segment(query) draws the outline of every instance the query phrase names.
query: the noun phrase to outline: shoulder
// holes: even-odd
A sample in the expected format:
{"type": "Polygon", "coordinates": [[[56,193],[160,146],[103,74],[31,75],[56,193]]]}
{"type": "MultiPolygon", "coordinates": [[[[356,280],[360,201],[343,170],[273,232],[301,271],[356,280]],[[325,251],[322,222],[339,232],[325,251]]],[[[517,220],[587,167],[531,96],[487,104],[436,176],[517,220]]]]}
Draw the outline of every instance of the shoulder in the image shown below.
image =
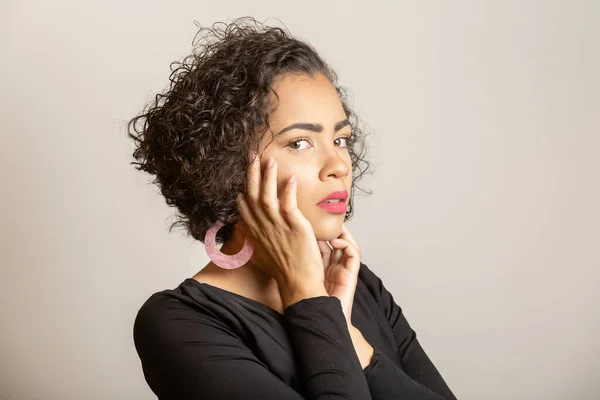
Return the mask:
{"type": "Polygon", "coordinates": [[[217,317],[214,304],[203,296],[201,289],[190,284],[187,279],[174,289],[167,289],[154,293],[142,304],[135,317],[133,327],[133,336],[135,345],[138,351],[150,350],[152,346],[175,346],[185,342],[190,339],[191,335],[211,335],[213,327],[223,328],[223,324],[217,317]]]}
{"type": "Polygon", "coordinates": [[[384,288],[383,283],[379,276],[371,269],[365,264],[361,262],[359,271],[358,278],[366,287],[369,291],[375,298],[380,297],[381,292],[384,288]]]}
{"type": "Polygon", "coordinates": [[[176,289],[165,289],[165,290],[154,293],[141,305],[135,317],[133,327],[134,341],[137,347],[150,340],[156,340],[166,332],[172,330],[176,323],[178,314],[187,314],[190,307],[182,300],[176,289]]]}
{"type": "Polygon", "coordinates": [[[401,311],[401,309],[395,302],[393,294],[389,292],[382,280],[374,271],[365,264],[361,262],[358,278],[367,291],[368,291],[384,314],[389,317],[393,310],[401,311]]]}
{"type": "Polygon", "coordinates": [[[153,293],[144,302],[139,309],[136,316],[135,323],[143,322],[151,320],[163,320],[175,314],[186,310],[190,308],[189,300],[187,300],[183,288],[184,283],[182,283],[174,289],[167,289],[153,293]]]}

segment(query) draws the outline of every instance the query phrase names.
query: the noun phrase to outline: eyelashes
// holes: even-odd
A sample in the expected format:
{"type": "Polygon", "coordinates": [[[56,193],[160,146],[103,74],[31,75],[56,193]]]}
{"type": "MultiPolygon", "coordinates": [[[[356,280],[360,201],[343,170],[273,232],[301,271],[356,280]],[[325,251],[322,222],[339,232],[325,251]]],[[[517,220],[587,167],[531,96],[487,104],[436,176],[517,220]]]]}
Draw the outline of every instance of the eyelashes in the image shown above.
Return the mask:
{"type": "MultiPolygon", "coordinates": [[[[305,149],[298,149],[289,147],[299,142],[301,142],[305,141],[310,142],[310,138],[308,137],[300,137],[302,138],[297,138],[289,142],[286,147],[295,152],[299,152],[305,149]]],[[[347,135],[349,136],[345,136],[337,138],[336,139],[336,140],[345,139],[346,146],[341,147],[343,148],[347,148],[351,141],[352,135],[347,135]]]]}

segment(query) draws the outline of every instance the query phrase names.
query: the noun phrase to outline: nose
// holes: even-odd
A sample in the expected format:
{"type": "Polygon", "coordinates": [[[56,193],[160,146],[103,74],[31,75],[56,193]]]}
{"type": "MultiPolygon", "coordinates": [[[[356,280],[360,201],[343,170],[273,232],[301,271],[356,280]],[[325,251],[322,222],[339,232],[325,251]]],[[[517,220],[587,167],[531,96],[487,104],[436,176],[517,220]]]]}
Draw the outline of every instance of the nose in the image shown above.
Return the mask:
{"type": "Polygon", "coordinates": [[[349,155],[345,149],[333,146],[323,150],[324,151],[323,158],[323,166],[320,172],[320,180],[325,181],[330,177],[341,179],[345,178],[351,171],[351,163],[349,155]]]}

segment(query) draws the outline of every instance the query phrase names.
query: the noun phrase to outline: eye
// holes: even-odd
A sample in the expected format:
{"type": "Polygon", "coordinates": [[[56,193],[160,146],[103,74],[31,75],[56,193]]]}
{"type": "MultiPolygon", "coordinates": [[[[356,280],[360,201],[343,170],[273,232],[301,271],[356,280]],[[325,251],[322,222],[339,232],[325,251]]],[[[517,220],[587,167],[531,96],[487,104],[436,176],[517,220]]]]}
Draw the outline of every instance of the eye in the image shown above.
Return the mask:
{"type": "Polygon", "coordinates": [[[291,146],[301,142],[309,142],[309,138],[303,137],[305,138],[301,138],[295,139],[292,141],[288,143],[287,147],[294,151],[298,151],[305,150],[302,148],[293,148],[289,146],[291,146]]]}
{"type": "Polygon", "coordinates": [[[344,147],[347,148],[348,146],[348,144],[351,138],[351,135],[348,135],[348,136],[337,138],[336,141],[340,140],[344,140],[345,145],[340,147],[344,147]]]}
{"type": "MultiPolygon", "coordinates": [[[[293,151],[297,152],[307,149],[302,147],[298,148],[297,149],[298,143],[300,143],[305,142],[310,143],[310,138],[306,137],[302,137],[304,138],[299,138],[295,139],[288,143],[287,147],[291,149],[293,151]]],[[[349,135],[347,136],[338,138],[334,140],[334,143],[341,141],[343,142],[343,145],[339,145],[339,147],[346,148],[347,148],[352,136],[353,135],[349,135]]]]}

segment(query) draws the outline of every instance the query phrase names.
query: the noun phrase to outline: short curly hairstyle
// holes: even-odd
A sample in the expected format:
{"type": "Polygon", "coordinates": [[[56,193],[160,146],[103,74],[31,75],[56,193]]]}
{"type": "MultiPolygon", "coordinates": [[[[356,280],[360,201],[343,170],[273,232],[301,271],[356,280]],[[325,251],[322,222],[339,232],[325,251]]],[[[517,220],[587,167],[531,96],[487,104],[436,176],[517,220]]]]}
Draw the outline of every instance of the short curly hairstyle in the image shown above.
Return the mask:
{"type": "Polygon", "coordinates": [[[279,27],[268,27],[251,17],[241,17],[230,23],[218,22],[211,27],[201,27],[192,42],[194,48],[191,54],[171,64],[170,87],[144,107],[144,111],[127,123],[127,134],[135,143],[133,166],[155,176],[153,183],[159,187],[168,205],[178,208],[177,220],[170,227],[183,226],[193,238],[202,242],[208,229],[219,219],[226,225],[218,231],[216,242],[223,243],[231,238],[233,226],[242,217],[237,209],[236,196],[238,192],[246,192],[247,171],[249,166],[247,155],[251,149],[257,150],[264,133],[270,128],[268,118],[276,106],[277,95],[271,86],[275,78],[283,74],[324,74],[335,87],[351,125],[353,134],[348,144],[353,174],[349,209],[345,216],[345,221],[352,217],[355,184],[369,168],[370,163],[363,159],[365,137],[356,116],[347,103],[345,90],[337,85],[337,75],[323,60],[312,46],[294,37],[279,27]]]}

